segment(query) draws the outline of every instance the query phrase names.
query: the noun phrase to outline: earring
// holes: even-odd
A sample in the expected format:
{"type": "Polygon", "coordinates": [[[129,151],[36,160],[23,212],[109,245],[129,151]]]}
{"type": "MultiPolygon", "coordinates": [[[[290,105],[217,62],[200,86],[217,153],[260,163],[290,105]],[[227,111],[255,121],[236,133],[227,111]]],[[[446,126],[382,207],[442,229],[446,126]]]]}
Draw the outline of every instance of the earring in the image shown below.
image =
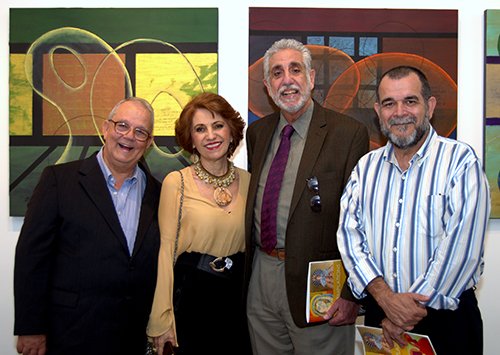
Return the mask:
{"type": "Polygon", "coordinates": [[[228,147],[227,155],[227,159],[228,157],[229,159],[234,152],[233,146],[233,142],[231,141],[228,147]]]}
{"type": "Polygon", "coordinates": [[[199,156],[198,156],[196,148],[195,149],[194,147],[193,152],[190,157],[190,160],[192,164],[195,164],[199,162],[199,156]]]}

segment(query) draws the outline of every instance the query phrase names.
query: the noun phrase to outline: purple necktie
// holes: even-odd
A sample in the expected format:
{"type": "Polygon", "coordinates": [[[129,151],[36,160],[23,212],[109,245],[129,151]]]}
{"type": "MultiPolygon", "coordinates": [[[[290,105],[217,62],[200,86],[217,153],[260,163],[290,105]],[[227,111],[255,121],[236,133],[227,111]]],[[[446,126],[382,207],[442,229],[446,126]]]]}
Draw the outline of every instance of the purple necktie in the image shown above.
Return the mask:
{"type": "Polygon", "coordinates": [[[295,129],[290,125],[286,125],[283,130],[282,136],[280,144],[269,171],[263,196],[263,199],[261,211],[261,241],[262,245],[267,251],[269,253],[273,250],[277,242],[277,232],[276,228],[277,222],[277,208],[279,195],[285,169],[290,149],[290,137],[295,129]]]}

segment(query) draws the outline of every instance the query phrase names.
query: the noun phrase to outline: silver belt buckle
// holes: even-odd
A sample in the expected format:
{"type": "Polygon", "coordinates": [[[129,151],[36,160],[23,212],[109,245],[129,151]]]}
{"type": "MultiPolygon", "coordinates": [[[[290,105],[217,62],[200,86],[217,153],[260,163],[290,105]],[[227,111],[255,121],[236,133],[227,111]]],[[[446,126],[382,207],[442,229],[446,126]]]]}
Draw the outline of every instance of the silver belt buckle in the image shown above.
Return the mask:
{"type": "Polygon", "coordinates": [[[230,258],[226,257],[225,258],[224,262],[225,262],[225,265],[222,267],[217,269],[216,262],[221,261],[224,259],[223,257],[219,257],[210,262],[209,264],[214,271],[218,272],[222,272],[226,269],[228,270],[232,267],[233,263],[233,262],[230,258]]]}

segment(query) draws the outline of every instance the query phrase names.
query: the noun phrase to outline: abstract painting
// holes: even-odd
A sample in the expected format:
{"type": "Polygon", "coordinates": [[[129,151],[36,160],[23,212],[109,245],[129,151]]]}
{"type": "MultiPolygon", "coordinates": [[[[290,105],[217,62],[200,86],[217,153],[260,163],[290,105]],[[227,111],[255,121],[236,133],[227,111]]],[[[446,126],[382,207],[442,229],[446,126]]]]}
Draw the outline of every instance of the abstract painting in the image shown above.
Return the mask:
{"type": "Polygon", "coordinates": [[[409,10],[375,9],[291,8],[254,8],[249,9],[249,123],[278,109],[270,99],[262,82],[262,58],[266,50],[277,40],[284,38],[293,38],[303,43],[310,49],[312,56],[312,66],[316,73],[316,80],[313,98],[323,106],[348,115],[364,123],[369,129],[372,149],[382,146],[387,142],[380,132],[377,116],[373,108],[377,78],[388,69],[400,65],[410,65],[421,69],[428,78],[434,95],[438,103],[431,123],[438,133],[444,136],[455,138],[457,119],[457,76],[458,10],[409,10]]]}
{"type": "Polygon", "coordinates": [[[29,199],[43,169],[49,165],[62,163],[87,157],[102,147],[101,125],[116,103],[126,97],[138,96],[150,101],[155,111],[154,143],[145,155],[146,164],[160,182],[170,171],[179,169],[189,164],[186,156],[177,145],[173,131],[174,123],[184,106],[191,98],[204,91],[217,92],[218,38],[218,9],[212,8],[11,8],[10,13],[10,114],[10,216],[24,216],[29,199]]]}
{"type": "Polygon", "coordinates": [[[486,10],[485,15],[485,108],[485,169],[491,189],[491,218],[500,218],[500,191],[499,187],[500,175],[500,10],[486,10]]]}

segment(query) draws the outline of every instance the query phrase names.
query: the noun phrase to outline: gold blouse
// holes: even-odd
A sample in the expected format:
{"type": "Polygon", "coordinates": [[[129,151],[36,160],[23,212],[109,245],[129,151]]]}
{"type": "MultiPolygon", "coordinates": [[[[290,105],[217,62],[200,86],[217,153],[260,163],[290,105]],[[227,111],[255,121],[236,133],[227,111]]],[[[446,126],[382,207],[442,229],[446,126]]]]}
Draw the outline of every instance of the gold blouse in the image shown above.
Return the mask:
{"type": "MultiPolygon", "coordinates": [[[[228,256],[244,250],[245,246],[245,213],[246,201],[250,179],[250,175],[247,171],[237,168],[239,179],[239,191],[232,211],[228,212],[217,205],[214,200],[209,200],[201,196],[192,174],[189,166],[181,170],[184,180],[184,195],[177,253],[177,257],[186,252],[193,252],[204,253],[219,257],[228,256]]],[[[181,179],[179,171],[169,173],[163,183],[162,187],[158,214],[161,237],[158,265],[158,277],[154,299],[147,329],[147,334],[153,338],[162,335],[173,327],[175,332],[175,323],[172,304],[173,286],[173,262],[181,189],[181,179]]]]}

